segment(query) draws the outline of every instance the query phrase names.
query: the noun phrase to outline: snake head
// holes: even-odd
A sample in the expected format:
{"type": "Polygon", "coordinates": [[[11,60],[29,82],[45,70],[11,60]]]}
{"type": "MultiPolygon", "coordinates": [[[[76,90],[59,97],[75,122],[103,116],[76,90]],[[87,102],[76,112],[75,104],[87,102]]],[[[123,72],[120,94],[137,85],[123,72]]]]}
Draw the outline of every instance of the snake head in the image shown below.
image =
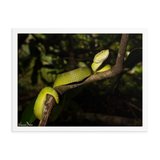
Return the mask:
{"type": "Polygon", "coordinates": [[[109,54],[109,50],[107,49],[108,50],[103,50],[96,54],[93,60],[95,63],[101,63],[108,58],[109,54]]]}
{"type": "Polygon", "coordinates": [[[91,66],[92,69],[95,73],[96,71],[100,66],[103,62],[104,61],[108,58],[109,54],[109,50],[107,49],[108,50],[103,50],[96,54],[93,60],[94,61],[91,66]]]}

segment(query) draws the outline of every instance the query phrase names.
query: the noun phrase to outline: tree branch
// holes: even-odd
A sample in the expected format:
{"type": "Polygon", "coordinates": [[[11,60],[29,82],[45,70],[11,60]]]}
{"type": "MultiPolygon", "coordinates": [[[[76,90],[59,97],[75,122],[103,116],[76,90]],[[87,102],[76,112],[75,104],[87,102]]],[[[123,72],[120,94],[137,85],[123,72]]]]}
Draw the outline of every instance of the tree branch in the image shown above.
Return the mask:
{"type": "MultiPolygon", "coordinates": [[[[60,95],[61,93],[61,95],[67,91],[73,88],[90,83],[101,80],[114,77],[120,73],[123,69],[123,63],[126,49],[129,37],[129,34],[122,34],[120,45],[119,51],[117,57],[115,66],[109,70],[104,72],[102,72],[95,74],[92,75],[87,78],[82,82],[74,84],[70,84],[62,86],[59,86],[55,87],[55,88],[60,95]]],[[[47,122],[49,115],[53,107],[54,104],[55,106],[55,100],[53,96],[50,96],[49,100],[46,100],[43,114],[41,119],[39,123],[39,126],[45,126],[47,122]]]]}
{"type": "Polygon", "coordinates": [[[117,75],[118,74],[123,70],[123,64],[125,53],[129,38],[129,34],[122,34],[122,38],[121,39],[119,51],[117,57],[115,66],[112,68],[112,72],[117,75]]]}
{"type": "Polygon", "coordinates": [[[53,105],[54,107],[56,103],[54,97],[51,95],[47,95],[46,101],[44,106],[43,113],[41,119],[39,123],[39,126],[45,126],[47,122],[49,116],[53,107],[53,105]]]}

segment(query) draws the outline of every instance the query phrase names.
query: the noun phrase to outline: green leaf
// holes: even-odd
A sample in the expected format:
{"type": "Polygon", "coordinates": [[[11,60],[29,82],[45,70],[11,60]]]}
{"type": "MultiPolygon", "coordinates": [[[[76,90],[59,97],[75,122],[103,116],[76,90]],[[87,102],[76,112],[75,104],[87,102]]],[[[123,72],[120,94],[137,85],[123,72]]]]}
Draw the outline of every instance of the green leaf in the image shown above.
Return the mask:
{"type": "Polygon", "coordinates": [[[36,118],[33,111],[34,105],[35,102],[37,97],[35,98],[31,101],[31,102],[25,109],[22,115],[20,123],[21,126],[27,126],[29,124],[34,123],[32,122],[36,120],[36,118]]]}
{"type": "Polygon", "coordinates": [[[53,122],[57,119],[63,108],[63,105],[60,101],[60,103],[55,105],[51,112],[50,116],[49,117],[49,121],[52,121],[53,122]]]}
{"type": "Polygon", "coordinates": [[[125,62],[124,60],[124,68],[130,68],[130,69],[134,67],[137,63],[142,62],[142,49],[136,49],[132,51],[127,58],[125,62]]]}

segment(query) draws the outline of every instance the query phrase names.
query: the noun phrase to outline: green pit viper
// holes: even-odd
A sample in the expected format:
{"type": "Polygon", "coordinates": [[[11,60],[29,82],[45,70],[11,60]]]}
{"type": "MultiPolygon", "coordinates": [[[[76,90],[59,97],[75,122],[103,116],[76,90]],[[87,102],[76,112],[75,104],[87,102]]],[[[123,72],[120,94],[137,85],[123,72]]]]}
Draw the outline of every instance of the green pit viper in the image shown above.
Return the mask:
{"type": "Polygon", "coordinates": [[[53,96],[54,97],[57,104],[59,103],[59,97],[57,92],[54,88],[58,86],[65,85],[76,82],[79,82],[90,76],[91,74],[95,74],[98,72],[102,72],[111,69],[111,66],[109,65],[104,66],[103,68],[97,71],[97,70],[101,65],[103,62],[103,61],[107,59],[109,55],[109,50],[103,50],[96,54],[93,60],[93,62],[91,66],[92,70],[90,68],[86,67],[81,67],[77,69],[67,72],[63,73],[58,75],[54,83],[53,88],[51,87],[46,87],[41,90],[38,96],[34,105],[34,113],[37,119],[38,118],[40,120],[42,116],[44,105],[44,104],[46,100],[46,95],[49,94],[53,96]]]}

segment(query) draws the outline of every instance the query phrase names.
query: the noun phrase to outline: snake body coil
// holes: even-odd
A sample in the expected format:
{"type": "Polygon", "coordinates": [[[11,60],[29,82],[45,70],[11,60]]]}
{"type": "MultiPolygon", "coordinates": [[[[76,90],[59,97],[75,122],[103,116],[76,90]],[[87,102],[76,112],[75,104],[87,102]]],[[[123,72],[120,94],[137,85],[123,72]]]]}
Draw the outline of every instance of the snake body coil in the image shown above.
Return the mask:
{"type": "Polygon", "coordinates": [[[91,75],[92,73],[91,69],[87,67],[83,67],[67,72],[63,73],[58,75],[54,83],[53,87],[60,86],[60,85],[64,85],[72,83],[81,81],[85,78],[91,75]]]}
{"type": "Polygon", "coordinates": [[[54,83],[53,88],[51,87],[46,87],[42,89],[38,96],[34,106],[34,113],[36,117],[40,120],[42,116],[44,105],[44,104],[46,100],[46,95],[49,94],[53,96],[54,97],[57,104],[59,103],[59,99],[58,94],[54,88],[55,87],[72,83],[81,81],[88,77],[89,76],[94,72],[94,73],[99,72],[102,72],[110,69],[112,67],[109,65],[107,65],[100,70],[98,71],[97,70],[101,64],[102,64],[104,60],[108,58],[109,54],[109,50],[102,50],[102,51],[96,54],[93,61],[94,61],[91,66],[92,70],[91,69],[87,67],[83,67],[67,72],[63,73],[58,75],[54,83]]]}

